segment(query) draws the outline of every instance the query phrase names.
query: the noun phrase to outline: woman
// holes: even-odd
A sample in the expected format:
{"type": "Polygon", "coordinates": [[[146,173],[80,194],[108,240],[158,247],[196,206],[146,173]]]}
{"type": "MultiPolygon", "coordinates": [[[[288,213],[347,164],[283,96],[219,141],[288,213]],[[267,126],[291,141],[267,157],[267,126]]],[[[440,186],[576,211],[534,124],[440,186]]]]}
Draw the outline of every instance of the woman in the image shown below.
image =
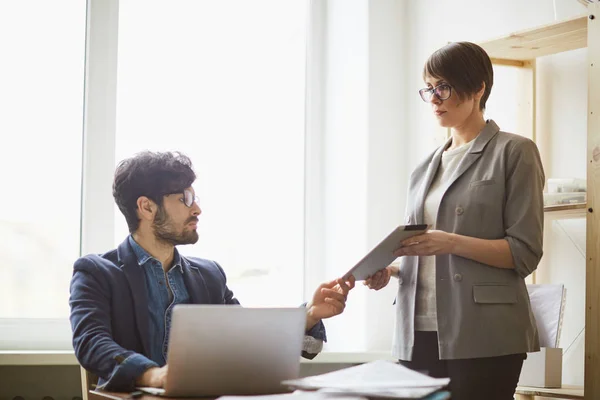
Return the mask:
{"type": "Polygon", "coordinates": [[[409,180],[406,224],[429,224],[433,227],[427,233],[405,240],[396,255],[401,257],[399,267],[389,266],[364,282],[377,291],[388,284],[390,276],[398,277],[397,317],[394,353],[404,365],[416,370],[426,371],[433,377],[451,377],[452,399],[512,399],[526,353],[539,350],[538,335],[524,279],[535,270],[542,255],[544,174],[537,146],[529,139],[501,131],[494,121],[484,119],[483,112],[493,84],[493,72],[490,58],[481,47],[467,41],[449,44],[433,53],[425,64],[423,74],[426,87],[419,92],[422,99],[431,104],[433,113],[442,127],[451,128],[451,138],[416,167],[409,180]]]}

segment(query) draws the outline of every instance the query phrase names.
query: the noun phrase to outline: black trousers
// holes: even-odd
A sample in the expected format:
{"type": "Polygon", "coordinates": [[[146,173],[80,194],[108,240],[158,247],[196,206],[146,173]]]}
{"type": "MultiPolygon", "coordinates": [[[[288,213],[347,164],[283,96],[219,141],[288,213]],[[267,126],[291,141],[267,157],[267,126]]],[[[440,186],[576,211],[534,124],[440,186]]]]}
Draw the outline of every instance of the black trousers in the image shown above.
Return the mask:
{"type": "Polygon", "coordinates": [[[429,376],[438,378],[449,377],[450,381],[449,388],[452,400],[513,400],[515,391],[526,354],[516,354],[503,356],[483,358],[447,360],[439,360],[437,332],[426,332],[416,331],[412,361],[400,361],[401,364],[411,369],[428,374],[429,376]]]}

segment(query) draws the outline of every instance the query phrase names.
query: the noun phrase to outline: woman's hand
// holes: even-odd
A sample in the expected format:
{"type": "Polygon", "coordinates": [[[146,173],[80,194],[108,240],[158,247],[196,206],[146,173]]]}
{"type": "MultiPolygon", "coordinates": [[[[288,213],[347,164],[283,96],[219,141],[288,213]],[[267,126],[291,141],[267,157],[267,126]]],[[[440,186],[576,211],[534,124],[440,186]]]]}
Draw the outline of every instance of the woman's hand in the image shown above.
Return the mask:
{"type": "Polygon", "coordinates": [[[423,234],[411,237],[401,242],[402,247],[395,251],[394,254],[396,257],[407,256],[429,256],[454,253],[453,252],[455,241],[455,235],[444,231],[436,230],[430,230],[423,234]]]}
{"type": "Polygon", "coordinates": [[[367,278],[363,283],[366,286],[373,290],[379,290],[385,287],[389,282],[391,276],[398,276],[398,267],[391,265],[377,272],[373,275],[367,278]]]}

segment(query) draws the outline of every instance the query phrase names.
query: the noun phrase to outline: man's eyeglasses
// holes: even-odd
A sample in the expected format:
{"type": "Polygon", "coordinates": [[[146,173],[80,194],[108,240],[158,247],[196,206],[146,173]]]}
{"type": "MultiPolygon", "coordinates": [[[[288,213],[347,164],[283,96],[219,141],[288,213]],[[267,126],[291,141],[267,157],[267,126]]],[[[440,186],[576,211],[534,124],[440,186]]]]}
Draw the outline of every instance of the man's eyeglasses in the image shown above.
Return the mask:
{"type": "Polygon", "coordinates": [[[449,85],[444,83],[437,86],[433,88],[424,88],[419,90],[419,94],[424,102],[430,103],[434,95],[441,101],[447,100],[451,96],[452,92],[452,87],[449,85]]]}
{"type": "Polygon", "coordinates": [[[199,202],[199,198],[192,191],[188,190],[184,190],[182,194],[183,194],[183,197],[179,200],[183,203],[189,208],[191,208],[194,202],[198,203],[199,202]]]}

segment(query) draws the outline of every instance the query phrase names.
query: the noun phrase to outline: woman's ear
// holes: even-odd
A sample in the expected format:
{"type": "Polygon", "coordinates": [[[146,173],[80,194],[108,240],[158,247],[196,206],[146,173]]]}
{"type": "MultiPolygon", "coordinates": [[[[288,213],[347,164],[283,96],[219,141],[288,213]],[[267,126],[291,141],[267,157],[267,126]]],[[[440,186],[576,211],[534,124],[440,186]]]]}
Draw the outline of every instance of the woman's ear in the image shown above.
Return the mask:
{"type": "Polygon", "coordinates": [[[479,90],[472,95],[473,98],[477,104],[480,109],[481,100],[485,91],[485,87],[486,87],[484,82],[482,82],[481,87],[479,90]]]}
{"type": "Polygon", "coordinates": [[[478,100],[480,100],[482,97],[485,91],[485,89],[486,87],[484,82],[482,82],[481,87],[475,94],[475,98],[478,100]]]}

